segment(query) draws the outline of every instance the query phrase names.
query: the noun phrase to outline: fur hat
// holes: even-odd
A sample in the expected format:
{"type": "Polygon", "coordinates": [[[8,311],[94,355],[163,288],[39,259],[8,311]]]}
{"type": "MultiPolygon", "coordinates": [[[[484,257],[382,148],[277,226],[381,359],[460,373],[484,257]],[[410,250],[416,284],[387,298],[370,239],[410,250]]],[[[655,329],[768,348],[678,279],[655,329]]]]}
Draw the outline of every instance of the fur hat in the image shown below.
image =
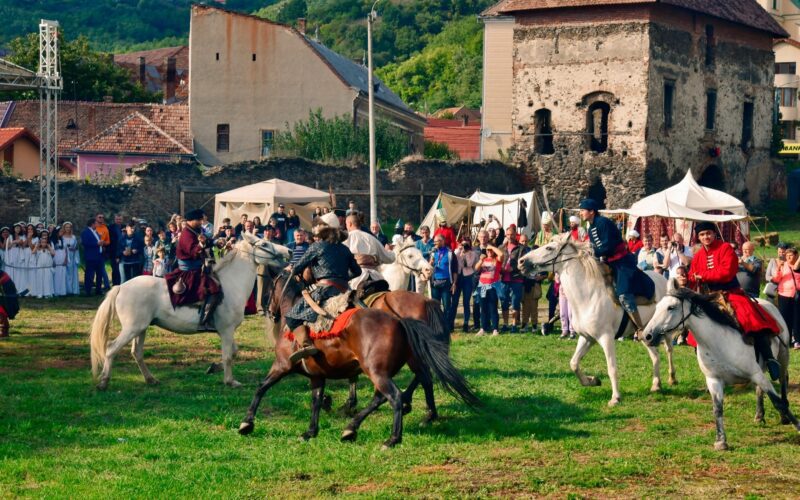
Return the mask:
{"type": "Polygon", "coordinates": [[[332,228],[338,229],[340,226],[338,216],[334,212],[330,212],[323,215],[318,218],[319,221],[323,223],[332,228]]]}
{"type": "Polygon", "coordinates": [[[199,220],[201,220],[205,214],[202,209],[195,209],[185,214],[184,219],[188,221],[199,220]]]}
{"type": "Polygon", "coordinates": [[[541,222],[543,225],[546,224],[552,224],[552,217],[550,213],[551,212],[545,211],[541,213],[541,222]]]}
{"type": "Polygon", "coordinates": [[[716,232],[716,226],[713,222],[707,221],[696,222],[695,228],[695,232],[698,234],[704,231],[711,231],[716,232]]]}

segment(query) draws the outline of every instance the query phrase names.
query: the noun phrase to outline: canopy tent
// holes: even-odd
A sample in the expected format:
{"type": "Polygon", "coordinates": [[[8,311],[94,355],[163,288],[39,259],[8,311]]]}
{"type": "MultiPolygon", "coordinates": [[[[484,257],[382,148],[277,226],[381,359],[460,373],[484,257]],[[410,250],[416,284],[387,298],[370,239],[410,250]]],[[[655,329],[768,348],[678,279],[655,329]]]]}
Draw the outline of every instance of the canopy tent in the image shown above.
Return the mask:
{"type": "Polygon", "coordinates": [[[275,178],[221,193],[215,196],[215,211],[214,220],[215,228],[220,228],[223,218],[230,218],[233,225],[239,222],[241,214],[247,214],[250,219],[258,215],[265,225],[270,215],[276,211],[278,203],[283,203],[287,211],[293,207],[301,221],[301,226],[310,228],[314,207],[329,207],[330,196],[327,192],[275,178]]]}
{"type": "Polygon", "coordinates": [[[441,214],[454,229],[458,232],[461,222],[467,217],[473,225],[479,225],[482,219],[487,221],[489,213],[494,215],[501,223],[505,227],[518,222],[520,210],[526,206],[527,225],[519,229],[524,233],[530,235],[540,228],[539,203],[535,192],[503,195],[499,194],[484,193],[478,190],[468,198],[458,197],[441,192],[422,221],[421,225],[426,225],[433,229],[437,226],[436,216],[441,214]],[[520,202],[524,200],[524,205],[520,202]]]}

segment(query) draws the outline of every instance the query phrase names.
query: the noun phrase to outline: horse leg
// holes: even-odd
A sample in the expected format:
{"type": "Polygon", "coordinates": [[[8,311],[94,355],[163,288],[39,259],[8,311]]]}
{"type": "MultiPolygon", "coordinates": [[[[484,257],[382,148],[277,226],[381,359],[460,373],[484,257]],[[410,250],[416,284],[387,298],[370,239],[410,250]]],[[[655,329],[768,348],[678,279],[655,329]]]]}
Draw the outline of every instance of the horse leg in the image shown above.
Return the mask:
{"type": "Polygon", "coordinates": [[[393,409],[393,423],[391,437],[383,443],[382,449],[388,449],[402,442],[402,423],[403,417],[402,408],[403,404],[402,397],[402,393],[390,377],[381,375],[383,376],[376,376],[374,382],[377,389],[386,397],[393,409]]]}
{"type": "Polygon", "coordinates": [[[764,392],[760,386],[756,386],[756,398],[757,396],[756,413],[754,419],[755,423],[765,424],[764,398],[764,392]]]}
{"type": "Polygon", "coordinates": [[[242,387],[240,386],[243,385],[234,379],[232,370],[233,364],[233,357],[236,351],[233,329],[228,328],[218,332],[221,340],[222,358],[225,385],[234,388],[242,387]]]}
{"type": "Polygon", "coordinates": [[[431,377],[426,377],[421,380],[425,396],[428,411],[425,417],[421,423],[424,426],[429,424],[438,418],[438,412],[436,406],[434,395],[433,383],[431,377]]]}
{"type": "Polygon", "coordinates": [[[362,411],[358,413],[346,427],[341,436],[341,441],[355,441],[357,435],[357,431],[364,419],[381,405],[387,401],[386,397],[380,392],[377,389],[372,400],[362,411]]]}
{"type": "Polygon", "coordinates": [[[712,397],[713,411],[716,427],[716,440],[714,444],[714,449],[718,451],[723,451],[728,449],[724,426],[723,411],[724,389],[724,384],[722,380],[708,377],[706,379],[707,387],[712,397]]]}
{"type": "Polygon", "coordinates": [[[152,374],[144,362],[143,353],[143,347],[146,335],[146,330],[133,339],[131,350],[131,352],[147,384],[152,385],[157,385],[159,382],[152,374]]]}
{"type": "Polygon", "coordinates": [[[600,381],[597,377],[584,375],[580,367],[580,363],[583,358],[589,351],[596,341],[594,339],[584,335],[579,335],[575,352],[570,362],[570,367],[577,377],[578,377],[582,386],[600,386],[600,381]]]}
{"type": "Polygon", "coordinates": [[[600,340],[600,344],[604,351],[607,363],[607,369],[612,390],[612,397],[607,406],[616,406],[620,401],[619,383],[618,379],[616,353],[616,343],[613,335],[603,335],[600,340]]]}
{"type": "Polygon", "coordinates": [[[99,390],[106,390],[108,385],[114,358],[117,353],[134,338],[139,335],[138,331],[131,328],[123,329],[119,336],[106,348],[106,360],[97,385],[96,388],[99,390]]]}
{"type": "Polygon", "coordinates": [[[669,374],[668,382],[670,386],[677,385],[676,372],[675,366],[673,358],[674,351],[674,347],[671,339],[666,339],[664,343],[668,364],[669,374]]]}
{"type": "Polygon", "coordinates": [[[752,376],[751,380],[766,393],[773,405],[781,416],[782,422],[791,423],[800,432],[800,423],[790,410],[788,401],[784,399],[776,392],[774,387],[770,381],[765,376],[760,370],[752,376]]]}
{"type": "Polygon", "coordinates": [[[413,394],[420,383],[419,377],[415,375],[411,382],[407,388],[403,393],[403,414],[406,415],[412,411],[412,406],[413,394]]]}
{"type": "Polygon", "coordinates": [[[317,436],[319,428],[318,429],[319,415],[324,394],[325,383],[325,379],[320,377],[311,378],[312,399],[311,408],[311,418],[309,428],[301,437],[306,441],[317,436]]]}
{"type": "Polygon", "coordinates": [[[339,410],[338,412],[340,415],[352,417],[356,414],[357,402],[357,381],[358,379],[357,376],[349,379],[349,391],[348,398],[343,406],[339,410]]]}
{"type": "Polygon", "coordinates": [[[651,359],[653,367],[653,374],[652,383],[650,391],[653,392],[661,392],[660,365],[660,357],[658,351],[658,346],[652,346],[645,344],[648,353],[651,359]]]}
{"type": "Polygon", "coordinates": [[[275,363],[261,385],[257,390],[247,412],[246,416],[241,423],[238,432],[242,435],[247,435],[253,432],[254,428],[254,420],[256,412],[265,393],[274,385],[279,382],[282,378],[288,374],[291,368],[281,366],[275,363]]]}

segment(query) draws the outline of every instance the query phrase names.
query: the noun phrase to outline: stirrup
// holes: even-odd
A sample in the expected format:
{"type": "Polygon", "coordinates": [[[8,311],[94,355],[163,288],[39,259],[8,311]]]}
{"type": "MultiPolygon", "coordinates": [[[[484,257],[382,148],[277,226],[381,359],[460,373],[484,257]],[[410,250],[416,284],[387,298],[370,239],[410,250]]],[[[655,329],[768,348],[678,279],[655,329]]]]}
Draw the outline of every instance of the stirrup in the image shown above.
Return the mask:
{"type": "Polygon", "coordinates": [[[319,353],[319,349],[312,345],[302,347],[290,355],[289,360],[291,364],[295,364],[302,359],[315,355],[319,353]]]}

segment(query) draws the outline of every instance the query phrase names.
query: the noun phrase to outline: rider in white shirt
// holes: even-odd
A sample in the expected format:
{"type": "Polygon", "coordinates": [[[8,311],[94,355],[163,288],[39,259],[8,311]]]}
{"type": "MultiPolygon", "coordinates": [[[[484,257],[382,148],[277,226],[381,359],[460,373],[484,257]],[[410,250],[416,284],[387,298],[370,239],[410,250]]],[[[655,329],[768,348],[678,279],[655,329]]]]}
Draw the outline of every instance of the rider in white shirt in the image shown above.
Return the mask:
{"type": "Polygon", "coordinates": [[[362,274],[349,282],[350,288],[354,290],[365,280],[376,281],[385,279],[378,270],[379,265],[393,263],[396,255],[385,249],[375,236],[360,229],[360,221],[358,215],[352,214],[347,216],[345,221],[348,237],[343,243],[354,255],[362,270],[362,274]]]}

